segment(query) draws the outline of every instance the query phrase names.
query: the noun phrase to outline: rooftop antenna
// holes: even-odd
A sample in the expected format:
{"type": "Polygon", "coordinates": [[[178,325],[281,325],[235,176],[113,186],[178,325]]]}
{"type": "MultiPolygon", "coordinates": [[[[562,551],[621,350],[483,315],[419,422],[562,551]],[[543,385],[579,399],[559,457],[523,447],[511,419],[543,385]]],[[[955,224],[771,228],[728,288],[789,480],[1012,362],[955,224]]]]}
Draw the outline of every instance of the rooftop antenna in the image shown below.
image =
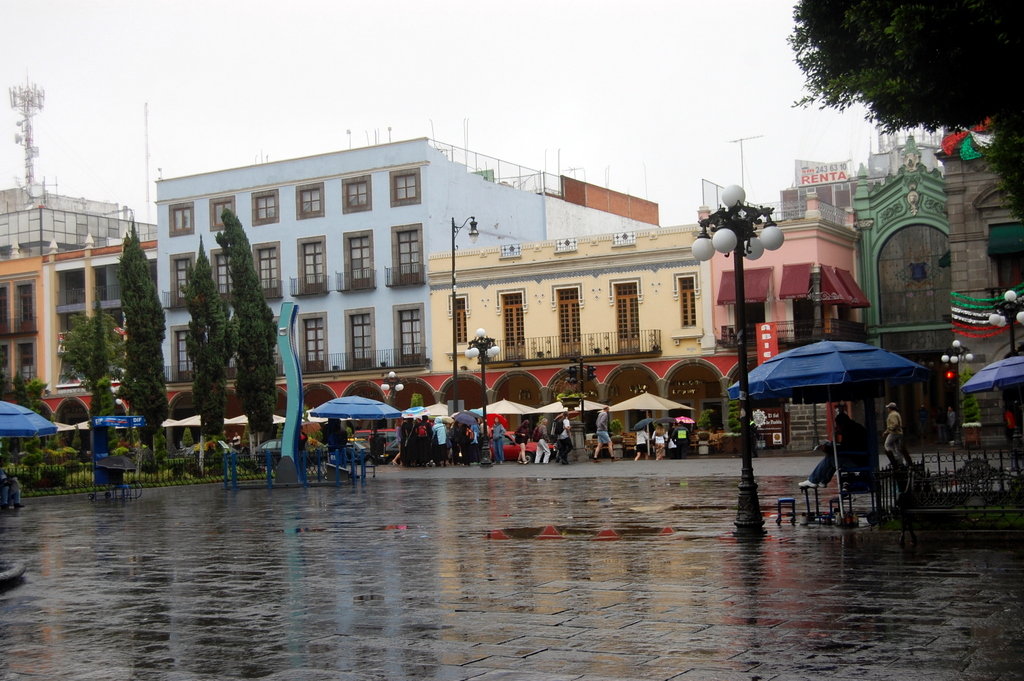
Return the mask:
{"type": "Polygon", "coordinates": [[[745,179],[745,168],[743,146],[743,142],[746,141],[760,138],[764,135],[759,135],[728,141],[731,143],[739,143],[740,147],[741,161],[741,180],[740,185],[746,188],[745,179]]]}
{"type": "Polygon", "coordinates": [[[31,196],[35,183],[33,159],[38,156],[38,149],[34,144],[32,117],[41,111],[44,105],[45,92],[41,89],[27,81],[25,87],[17,86],[9,88],[11,108],[21,114],[22,119],[16,123],[23,131],[15,136],[15,144],[23,144],[25,151],[25,184],[31,196]]]}

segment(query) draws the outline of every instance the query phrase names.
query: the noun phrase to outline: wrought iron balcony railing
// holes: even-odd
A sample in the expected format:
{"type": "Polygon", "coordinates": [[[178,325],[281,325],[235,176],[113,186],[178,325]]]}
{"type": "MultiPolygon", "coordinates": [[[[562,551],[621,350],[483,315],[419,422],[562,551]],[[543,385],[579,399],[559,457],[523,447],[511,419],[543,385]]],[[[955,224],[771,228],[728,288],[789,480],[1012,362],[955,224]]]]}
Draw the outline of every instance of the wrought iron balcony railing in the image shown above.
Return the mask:
{"type": "Polygon", "coordinates": [[[33,317],[26,318],[22,317],[14,317],[12,318],[0,318],[0,335],[12,335],[30,333],[34,333],[38,331],[37,320],[33,317]]]}
{"type": "Polygon", "coordinates": [[[376,288],[376,271],[371,268],[361,268],[342,273],[336,273],[336,290],[340,292],[346,292],[364,290],[372,290],[376,288]]]}
{"type": "Polygon", "coordinates": [[[385,285],[389,287],[420,285],[425,283],[424,269],[421,264],[403,264],[396,268],[385,268],[385,276],[386,280],[385,285]]]}
{"type": "MultiPolygon", "coordinates": [[[[836,319],[817,320],[792,320],[775,322],[777,339],[780,345],[798,346],[825,340],[865,342],[867,338],[866,328],[862,323],[836,319]]],[[[721,334],[716,342],[721,347],[737,347],[736,329],[735,325],[721,326],[721,334]]],[[[755,325],[747,325],[747,337],[753,340],[755,325]]]]}
{"type": "Polygon", "coordinates": [[[658,355],[662,353],[661,332],[656,330],[640,330],[620,337],[617,332],[606,332],[582,334],[574,338],[564,338],[560,336],[532,337],[510,341],[499,341],[500,353],[491,363],[535,361],[567,360],[579,357],[595,358],[628,355],[658,355]]]}
{"type": "Polygon", "coordinates": [[[329,278],[328,275],[322,274],[313,274],[291,279],[291,296],[300,296],[324,295],[330,292],[329,278]]]}

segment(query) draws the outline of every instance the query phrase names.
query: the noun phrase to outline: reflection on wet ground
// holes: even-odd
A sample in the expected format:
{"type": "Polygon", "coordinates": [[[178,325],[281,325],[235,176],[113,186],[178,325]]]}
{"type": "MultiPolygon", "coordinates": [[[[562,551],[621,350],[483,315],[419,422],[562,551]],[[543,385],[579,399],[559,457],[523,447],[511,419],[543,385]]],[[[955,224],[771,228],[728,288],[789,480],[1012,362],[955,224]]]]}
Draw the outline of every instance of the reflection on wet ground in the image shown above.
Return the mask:
{"type": "MultiPolygon", "coordinates": [[[[27,564],[25,581],[0,594],[0,679],[587,679],[1015,679],[1024,663],[1024,550],[1003,546],[942,547],[927,541],[915,550],[900,550],[893,535],[768,522],[766,541],[738,541],[731,536],[736,491],[734,479],[661,477],[544,478],[524,473],[522,477],[464,479],[388,477],[359,488],[226,492],[216,488],[152,490],[129,503],[52,500],[0,517],[4,556],[27,564]]],[[[760,478],[764,510],[793,489],[793,477],[760,478]]]]}

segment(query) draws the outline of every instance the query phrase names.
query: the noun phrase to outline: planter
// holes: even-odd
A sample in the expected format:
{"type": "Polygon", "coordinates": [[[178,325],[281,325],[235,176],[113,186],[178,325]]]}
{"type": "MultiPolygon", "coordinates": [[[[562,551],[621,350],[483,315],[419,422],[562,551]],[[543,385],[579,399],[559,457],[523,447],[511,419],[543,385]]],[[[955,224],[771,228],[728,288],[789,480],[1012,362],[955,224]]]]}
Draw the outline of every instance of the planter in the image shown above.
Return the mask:
{"type": "Polygon", "coordinates": [[[966,426],[962,428],[962,435],[965,447],[980,447],[981,428],[976,426],[966,426]]]}
{"type": "Polygon", "coordinates": [[[570,411],[578,409],[580,405],[581,399],[577,397],[563,397],[560,401],[564,408],[570,411]]]}
{"type": "Polygon", "coordinates": [[[727,436],[722,438],[722,449],[723,453],[735,455],[741,453],[742,445],[742,437],[727,436]]]}

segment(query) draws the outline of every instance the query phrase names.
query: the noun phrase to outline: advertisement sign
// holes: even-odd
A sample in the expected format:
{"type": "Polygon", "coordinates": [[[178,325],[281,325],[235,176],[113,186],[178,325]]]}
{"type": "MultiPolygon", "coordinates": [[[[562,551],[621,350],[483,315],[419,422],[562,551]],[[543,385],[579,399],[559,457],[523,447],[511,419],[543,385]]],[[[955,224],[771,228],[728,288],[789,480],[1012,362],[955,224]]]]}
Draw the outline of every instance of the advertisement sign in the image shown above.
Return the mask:
{"type": "Polygon", "coordinates": [[[785,442],[784,434],[785,430],[785,423],[783,409],[779,407],[762,407],[754,410],[753,419],[758,429],[759,436],[769,446],[783,446],[785,442]]]}
{"type": "Polygon", "coordinates": [[[757,363],[760,364],[778,354],[778,341],[775,323],[758,323],[755,328],[757,348],[757,363]]]}
{"type": "Polygon", "coordinates": [[[848,182],[854,179],[853,166],[852,161],[835,162],[825,163],[797,160],[796,165],[797,185],[803,187],[842,182],[848,182]]]}

